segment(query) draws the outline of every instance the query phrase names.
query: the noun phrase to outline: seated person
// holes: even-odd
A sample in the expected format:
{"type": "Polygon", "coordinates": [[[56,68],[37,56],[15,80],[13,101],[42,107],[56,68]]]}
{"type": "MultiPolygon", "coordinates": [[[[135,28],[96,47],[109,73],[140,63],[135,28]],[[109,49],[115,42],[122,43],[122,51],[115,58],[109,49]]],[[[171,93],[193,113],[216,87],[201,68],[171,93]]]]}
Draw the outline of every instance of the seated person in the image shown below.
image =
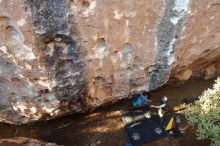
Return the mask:
{"type": "Polygon", "coordinates": [[[149,106],[157,109],[158,109],[158,115],[162,118],[164,114],[164,111],[163,111],[167,105],[167,102],[168,100],[166,96],[164,96],[164,97],[160,99],[159,104],[160,105],[153,105],[149,106]]]}

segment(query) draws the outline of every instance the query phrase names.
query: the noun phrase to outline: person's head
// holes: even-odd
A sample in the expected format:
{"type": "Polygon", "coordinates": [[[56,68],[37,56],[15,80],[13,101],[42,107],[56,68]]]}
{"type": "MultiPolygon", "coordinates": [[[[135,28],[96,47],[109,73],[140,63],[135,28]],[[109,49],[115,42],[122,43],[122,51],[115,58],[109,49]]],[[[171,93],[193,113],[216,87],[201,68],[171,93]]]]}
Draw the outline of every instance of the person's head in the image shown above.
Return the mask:
{"type": "Polygon", "coordinates": [[[162,99],[163,102],[167,102],[168,99],[165,95],[162,99]]]}

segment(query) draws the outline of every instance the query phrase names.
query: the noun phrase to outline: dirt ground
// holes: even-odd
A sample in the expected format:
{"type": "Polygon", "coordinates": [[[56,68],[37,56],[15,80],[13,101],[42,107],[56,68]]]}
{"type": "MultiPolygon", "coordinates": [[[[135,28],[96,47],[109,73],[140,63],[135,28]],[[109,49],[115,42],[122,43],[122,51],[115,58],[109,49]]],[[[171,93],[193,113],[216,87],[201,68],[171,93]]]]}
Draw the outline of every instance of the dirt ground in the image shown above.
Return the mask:
{"type": "MultiPolygon", "coordinates": [[[[96,110],[92,113],[81,115],[72,115],[49,121],[33,123],[33,124],[17,126],[3,123],[0,123],[0,138],[9,138],[21,136],[34,138],[49,142],[55,142],[55,143],[67,146],[123,146],[127,143],[130,143],[120,116],[120,112],[123,110],[127,110],[130,108],[130,104],[128,100],[124,99],[112,105],[100,108],[96,110]]],[[[185,83],[177,86],[173,85],[167,85],[158,90],[151,93],[150,95],[152,100],[163,96],[167,96],[169,100],[169,105],[174,108],[178,108],[183,101],[187,102],[191,102],[191,99],[193,99],[202,93],[206,88],[212,87],[213,80],[209,80],[207,81],[195,79],[191,79],[185,83]]],[[[144,145],[147,146],[206,146],[210,145],[210,140],[196,140],[195,129],[188,125],[184,116],[181,116],[181,121],[180,130],[184,136],[176,139],[172,138],[166,138],[144,145]]]]}

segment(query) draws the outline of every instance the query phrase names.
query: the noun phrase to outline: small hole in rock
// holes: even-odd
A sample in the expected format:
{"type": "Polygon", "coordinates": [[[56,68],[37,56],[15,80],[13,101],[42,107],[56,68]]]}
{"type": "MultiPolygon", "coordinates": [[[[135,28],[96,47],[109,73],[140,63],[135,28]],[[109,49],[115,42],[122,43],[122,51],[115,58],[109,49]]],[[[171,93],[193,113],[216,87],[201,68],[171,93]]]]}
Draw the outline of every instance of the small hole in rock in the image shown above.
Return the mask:
{"type": "Polygon", "coordinates": [[[49,89],[45,89],[44,91],[45,93],[49,93],[49,89]]]}
{"type": "Polygon", "coordinates": [[[85,7],[89,7],[89,2],[85,0],[82,0],[81,3],[82,6],[85,7]]]}

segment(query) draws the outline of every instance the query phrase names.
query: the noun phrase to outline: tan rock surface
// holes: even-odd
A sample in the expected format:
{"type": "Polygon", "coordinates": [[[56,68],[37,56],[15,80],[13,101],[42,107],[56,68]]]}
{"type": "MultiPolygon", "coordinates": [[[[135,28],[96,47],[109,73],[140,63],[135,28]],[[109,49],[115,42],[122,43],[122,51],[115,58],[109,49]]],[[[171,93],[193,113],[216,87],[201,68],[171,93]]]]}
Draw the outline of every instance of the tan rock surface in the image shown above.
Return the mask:
{"type": "Polygon", "coordinates": [[[146,0],[56,0],[14,1],[2,0],[0,4],[0,96],[0,120],[6,122],[19,124],[44,119],[49,119],[71,113],[80,112],[84,112],[90,109],[101,105],[105,103],[128,97],[130,93],[138,91],[151,91],[165,84],[170,77],[176,80],[186,80],[193,76],[203,77],[207,79],[220,74],[219,58],[220,54],[219,43],[219,31],[218,22],[220,22],[219,1],[215,0],[205,1],[187,0],[185,1],[177,0],[158,1],[146,0]]]}
{"type": "Polygon", "coordinates": [[[8,139],[0,139],[0,145],[3,146],[43,146],[41,145],[46,146],[59,146],[54,143],[47,143],[34,139],[27,138],[23,137],[16,137],[18,138],[8,139]]]}
{"type": "Polygon", "coordinates": [[[186,19],[183,29],[182,33],[178,36],[178,40],[176,44],[174,49],[175,53],[175,61],[172,68],[172,72],[179,80],[182,77],[177,77],[187,70],[191,70],[193,76],[201,76],[206,79],[214,76],[219,75],[220,47],[220,27],[217,25],[220,21],[220,1],[214,0],[208,1],[202,0],[200,1],[191,1],[189,9],[190,12],[186,19]]]}

